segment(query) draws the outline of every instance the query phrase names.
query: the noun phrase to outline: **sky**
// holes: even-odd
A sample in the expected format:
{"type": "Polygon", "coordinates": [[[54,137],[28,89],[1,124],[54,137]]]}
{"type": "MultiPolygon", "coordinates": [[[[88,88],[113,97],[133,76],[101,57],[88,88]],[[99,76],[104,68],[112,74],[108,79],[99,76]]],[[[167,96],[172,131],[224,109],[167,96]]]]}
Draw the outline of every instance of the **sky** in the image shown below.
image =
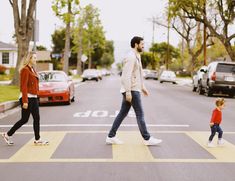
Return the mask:
{"type": "MultiPolygon", "coordinates": [[[[139,36],[144,37],[146,50],[153,40],[153,25],[150,19],[153,17],[157,17],[161,18],[163,23],[164,23],[165,10],[167,5],[167,0],[80,0],[81,6],[83,7],[88,4],[92,4],[99,9],[101,22],[102,22],[105,32],[106,39],[114,41],[115,49],[115,58],[120,60],[129,49],[129,45],[130,39],[134,36],[139,36]]],[[[51,36],[56,28],[64,26],[63,22],[55,16],[51,8],[52,0],[37,0],[37,18],[39,21],[39,42],[36,44],[46,46],[49,50],[52,47],[51,36]]],[[[12,35],[14,34],[14,26],[12,9],[8,0],[0,0],[0,41],[8,43],[13,43],[12,35]]],[[[154,34],[154,42],[162,42],[167,40],[167,29],[156,24],[154,34]]],[[[174,32],[170,30],[170,44],[177,46],[180,37],[174,32]]]]}

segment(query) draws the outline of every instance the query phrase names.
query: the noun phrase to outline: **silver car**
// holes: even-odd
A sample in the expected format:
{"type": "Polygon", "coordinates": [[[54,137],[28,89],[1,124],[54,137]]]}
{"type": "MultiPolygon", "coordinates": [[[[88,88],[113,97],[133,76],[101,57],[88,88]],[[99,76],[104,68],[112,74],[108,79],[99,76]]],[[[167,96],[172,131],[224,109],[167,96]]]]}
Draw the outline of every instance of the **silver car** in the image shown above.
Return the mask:
{"type": "Polygon", "coordinates": [[[165,70],[161,73],[161,74],[159,78],[160,83],[166,82],[170,82],[174,84],[176,84],[176,75],[173,71],[165,70]]]}
{"type": "Polygon", "coordinates": [[[231,97],[234,97],[235,91],[235,62],[230,62],[216,61],[209,64],[207,69],[205,72],[202,77],[201,85],[199,87],[199,93],[206,93],[207,96],[211,96],[215,93],[220,93],[227,94],[231,97]]]}
{"type": "Polygon", "coordinates": [[[206,71],[207,70],[207,66],[204,66],[200,67],[196,74],[193,76],[192,85],[193,86],[192,91],[194,92],[199,90],[199,86],[201,85],[201,82],[203,75],[206,71]]]}

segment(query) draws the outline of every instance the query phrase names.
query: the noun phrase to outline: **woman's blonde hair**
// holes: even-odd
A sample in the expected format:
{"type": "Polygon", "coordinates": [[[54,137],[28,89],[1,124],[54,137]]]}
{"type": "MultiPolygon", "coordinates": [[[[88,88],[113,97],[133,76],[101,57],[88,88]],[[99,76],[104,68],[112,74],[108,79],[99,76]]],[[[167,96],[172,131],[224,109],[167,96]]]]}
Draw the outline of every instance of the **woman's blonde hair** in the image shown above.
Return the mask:
{"type": "Polygon", "coordinates": [[[19,72],[21,72],[21,71],[24,67],[28,65],[34,54],[37,54],[35,52],[31,51],[32,52],[28,52],[22,59],[19,67],[19,72]]]}

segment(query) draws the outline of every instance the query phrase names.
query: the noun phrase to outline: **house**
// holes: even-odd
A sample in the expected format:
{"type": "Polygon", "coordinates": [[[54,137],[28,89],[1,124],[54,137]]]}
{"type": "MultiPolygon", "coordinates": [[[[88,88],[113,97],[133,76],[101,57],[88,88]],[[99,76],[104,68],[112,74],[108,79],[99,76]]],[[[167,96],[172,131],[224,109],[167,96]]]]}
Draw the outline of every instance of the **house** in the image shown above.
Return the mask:
{"type": "Polygon", "coordinates": [[[37,63],[36,67],[37,71],[52,70],[53,70],[53,64],[51,62],[51,52],[46,50],[44,51],[36,51],[37,59],[37,63]]]}
{"type": "Polygon", "coordinates": [[[14,45],[6,43],[0,41],[0,64],[3,65],[8,68],[14,68],[16,66],[17,60],[17,47],[14,45]]]}
{"type": "MultiPolygon", "coordinates": [[[[18,53],[17,50],[17,46],[11,44],[5,43],[0,41],[0,65],[2,65],[8,68],[15,68],[17,63],[17,57],[18,53]]],[[[36,52],[37,56],[37,67],[36,67],[38,71],[45,70],[53,70],[53,65],[51,62],[51,55],[50,57],[51,52],[49,51],[38,51],[36,52]]]]}

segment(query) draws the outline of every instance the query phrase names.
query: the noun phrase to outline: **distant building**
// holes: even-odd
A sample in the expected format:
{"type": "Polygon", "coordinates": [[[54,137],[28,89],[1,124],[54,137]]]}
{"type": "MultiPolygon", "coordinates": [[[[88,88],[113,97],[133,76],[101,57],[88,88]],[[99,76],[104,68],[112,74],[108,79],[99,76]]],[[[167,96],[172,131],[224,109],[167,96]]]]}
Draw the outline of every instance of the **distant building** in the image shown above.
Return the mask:
{"type": "Polygon", "coordinates": [[[46,50],[44,51],[36,51],[37,59],[37,63],[36,67],[37,71],[52,70],[53,70],[53,64],[51,62],[51,52],[46,50]]]}
{"type": "Polygon", "coordinates": [[[12,68],[16,67],[17,59],[17,47],[14,45],[6,43],[0,41],[0,64],[3,65],[8,68],[12,68]]]}

